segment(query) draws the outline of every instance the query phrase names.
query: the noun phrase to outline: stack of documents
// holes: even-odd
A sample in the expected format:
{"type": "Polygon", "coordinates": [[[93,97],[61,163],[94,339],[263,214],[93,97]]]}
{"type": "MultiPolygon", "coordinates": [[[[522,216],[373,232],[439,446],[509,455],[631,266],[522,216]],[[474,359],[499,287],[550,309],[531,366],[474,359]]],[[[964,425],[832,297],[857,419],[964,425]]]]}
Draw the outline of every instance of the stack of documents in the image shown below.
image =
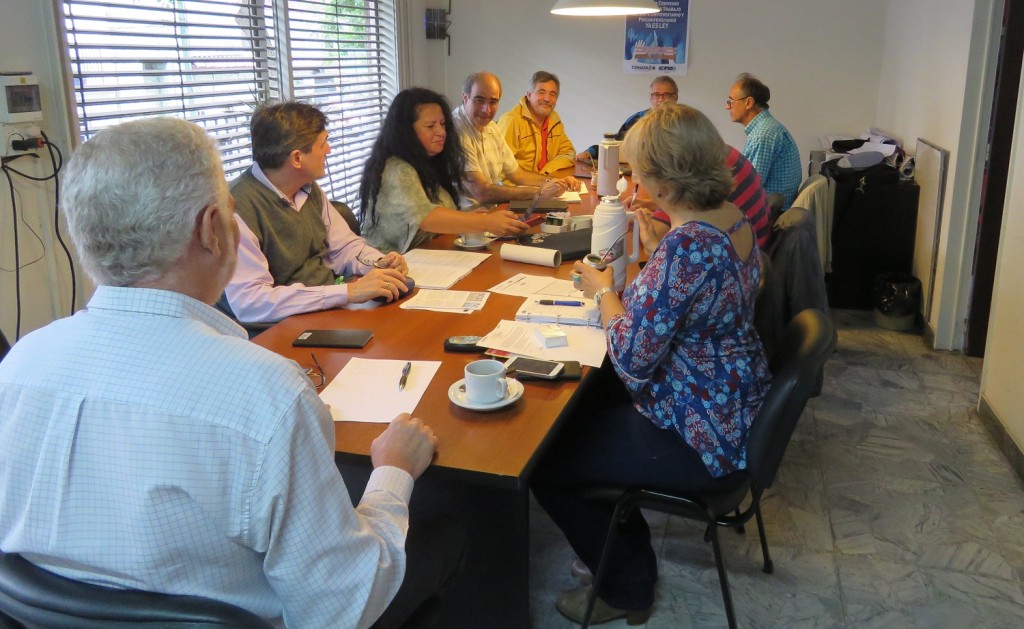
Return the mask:
{"type": "Polygon", "coordinates": [[[424,288],[447,289],[470,272],[492,254],[469,252],[420,249],[414,249],[405,254],[405,259],[409,267],[409,276],[415,280],[417,287],[424,288]]]}
{"type": "Polygon", "coordinates": [[[539,298],[528,298],[518,310],[515,317],[516,320],[534,323],[550,323],[600,327],[600,311],[588,301],[537,299],[539,298]],[[555,301],[555,304],[542,304],[541,301],[555,301]],[[578,305],[560,305],[562,304],[580,304],[578,305]]]}
{"type": "Polygon", "coordinates": [[[567,337],[568,345],[551,349],[537,343],[535,330],[545,324],[502,320],[497,327],[477,342],[479,346],[503,351],[508,353],[558,361],[577,361],[584,365],[595,367],[600,367],[606,353],[606,339],[604,330],[600,327],[578,326],[561,326],[567,337]]]}
{"type": "Polygon", "coordinates": [[[444,312],[469,313],[481,310],[484,306],[489,296],[488,292],[459,291],[443,290],[434,290],[420,289],[416,295],[401,304],[399,308],[406,309],[431,310],[444,312]]]}

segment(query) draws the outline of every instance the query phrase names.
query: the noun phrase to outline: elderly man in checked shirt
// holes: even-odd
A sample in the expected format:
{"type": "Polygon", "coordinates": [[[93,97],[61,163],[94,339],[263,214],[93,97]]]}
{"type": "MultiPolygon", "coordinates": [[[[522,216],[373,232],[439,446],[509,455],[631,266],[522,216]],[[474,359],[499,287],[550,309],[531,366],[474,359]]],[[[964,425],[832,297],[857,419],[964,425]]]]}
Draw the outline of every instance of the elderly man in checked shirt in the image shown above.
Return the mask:
{"type": "Polygon", "coordinates": [[[409,526],[408,505],[414,482],[431,462],[438,441],[429,427],[405,413],[394,419],[370,447],[374,469],[359,504],[354,507],[334,461],[334,429],[331,416],[300,365],[248,342],[244,330],[209,305],[217,300],[235,269],[239,233],[216,145],[198,126],[169,117],[120,124],[101,132],[78,149],[68,164],[62,197],[72,240],[97,288],[86,309],[21,338],[0,365],[0,548],[66,577],[106,586],[213,598],[244,608],[282,627],[399,627],[450,577],[462,554],[462,533],[445,526],[409,526]]]}
{"type": "Polygon", "coordinates": [[[802,171],[798,147],[790,133],[769,111],[770,90],[766,85],[752,75],[745,73],[738,76],[730,91],[725,105],[732,121],[744,125],[746,140],[741,152],[753,165],[759,174],[765,191],[770,195],[778,195],[782,197],[781,209],[787,209],[792,205],[802,179],[802,171]]]}

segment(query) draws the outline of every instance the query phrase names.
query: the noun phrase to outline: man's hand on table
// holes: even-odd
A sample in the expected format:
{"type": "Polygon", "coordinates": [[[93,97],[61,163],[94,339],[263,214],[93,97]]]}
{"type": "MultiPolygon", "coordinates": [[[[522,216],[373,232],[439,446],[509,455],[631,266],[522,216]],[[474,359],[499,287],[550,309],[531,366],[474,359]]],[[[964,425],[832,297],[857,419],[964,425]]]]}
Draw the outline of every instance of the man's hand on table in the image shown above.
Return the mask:
{"type": "Polygon", "coordinates": [[[423,424],[421,420],[405,412],[395,417],[382,434],[372,441],[370,450],[373,467],[390,466],[397,467],[406,471],[416,480],[429,465],[436,451],[438,441],[431,428],[423,424]]]}
{"type": "Polygon", "coordinates": [[[374,269],[363,276],[346,284],[348,291],[348,302],[355,304],[362,303],[378,297],[384,297],[391,301],[398,298],[401,294],[409,291],[405,282],[406,278],[405,274],[394,268],[374,269]]]}

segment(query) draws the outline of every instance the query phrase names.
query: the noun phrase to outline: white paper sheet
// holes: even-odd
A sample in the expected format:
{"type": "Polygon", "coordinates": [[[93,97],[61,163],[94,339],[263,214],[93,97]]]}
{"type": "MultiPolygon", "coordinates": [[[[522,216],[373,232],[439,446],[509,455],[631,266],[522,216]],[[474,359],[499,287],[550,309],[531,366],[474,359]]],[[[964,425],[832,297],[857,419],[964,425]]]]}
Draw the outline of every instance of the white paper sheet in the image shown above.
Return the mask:
{"type": "Polygon", "coordinates": [[[480,346],[502,350],[517,354],[549,360],[563,361],[568,360],[577,361],[584,365],[595,367],[600,366],[606,353],[606,338],[603,328],[598,328],[566,325],[559,327],[567,334],[568,346],[553,348],[541,347],[537,341],[534,329],[546,324],[520,322],[503,320],[499,322],[498,326],[478,342],[480,346]]]}
{"type": "Polygon", "coordinates": [[[320,394],[321,399],[329,406],[334,421],[344,421],[378,423],[388,423],[401,412],[412,413],[441,364],[440,361],[413,361],[404,391],[397,390],[404,364],[411,361],[352,358],[339,373],[320,394]]]}
{"type": "Polygon", "coordinates": [[[489,297],[489,293],[484,291],[419,290],[417,294],[400,305],[401,309],[429,310],[446,312],[467,313],[481,310],[489,297]]]}
{"type": "Polygon", "coordinates": [[[581,186],[579,191],[574,191],[568,190],[558,197],[558,199],[571,204],[577,204],[582,202],[581,195],[589,193],[585,183],[581,181],[579,186],[581,186]]]}
{"type": "Polygon", "coordinates": [[[520,273],[490,288],[489,291],[495,293],[527,297],[537,295],[541,295],[553,297],[562,297],[583,298],[583,292],[575,288],[572,282],[568,280],[553,278],[549,276],[537,276],[520,273]]]}

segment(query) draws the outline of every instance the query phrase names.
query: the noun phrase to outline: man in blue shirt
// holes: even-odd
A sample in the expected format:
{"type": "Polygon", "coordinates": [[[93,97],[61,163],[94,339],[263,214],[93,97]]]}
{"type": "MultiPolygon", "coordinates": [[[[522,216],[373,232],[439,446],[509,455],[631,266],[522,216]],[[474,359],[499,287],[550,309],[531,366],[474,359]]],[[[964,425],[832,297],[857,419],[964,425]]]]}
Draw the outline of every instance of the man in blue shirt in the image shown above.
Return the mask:
{"type": "MultiPolygon", "coordinates": [[[[651,107],[633,114],[623,123],[615,136],[617,140],[622,141],[629,130],[636,122],[653,109],[665,103],[676,103],[678,98],[678,88],[676,82],[666,74],[655,78],[650,85],[650,99],[651,107]]],[[[598,158],[598,145],[593,145],[576,156],[577,160],[588,163],[598,158]]]]}
{"type": "Polygon", "coordinates": [[[776,194],[782,197],[782,209],[788,209],[792,204],[802,179],[802,172],[799,150],[789,131],[770,114],[769,109],[770,90],[764,83],[746,72],[738,76],[731,89],[725,105],[732,121],[743,125],[747,139],[741,152],[754,166],[761,178],[765,191],[770,195],[776,194]]]}

